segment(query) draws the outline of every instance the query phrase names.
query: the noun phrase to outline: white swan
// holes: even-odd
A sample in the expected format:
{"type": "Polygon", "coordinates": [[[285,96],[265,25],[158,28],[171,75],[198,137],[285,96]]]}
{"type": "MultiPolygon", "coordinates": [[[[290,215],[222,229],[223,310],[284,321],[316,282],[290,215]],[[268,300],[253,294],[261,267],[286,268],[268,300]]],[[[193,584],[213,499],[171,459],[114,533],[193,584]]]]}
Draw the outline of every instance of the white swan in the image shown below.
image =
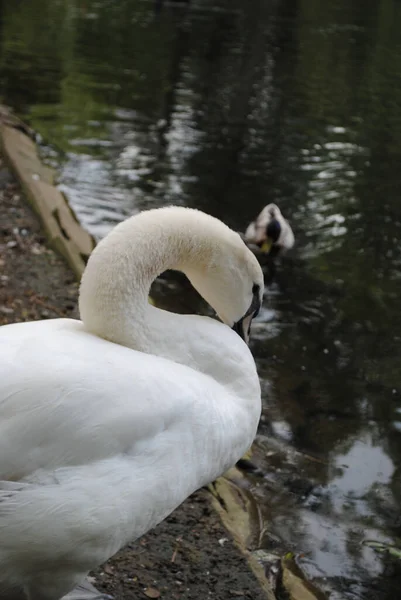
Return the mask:
{"type": "Polygon", "coordinates": [[[240,459],[253,442],[261,411],[260,388],[254,360],[243,338],[247,339],[251,321],[260,306],[263,292],[263,274],[256,259],[237,234],[215,218],[191,209],[172,207],[143,212],[118,225],[95,249],[87,264],[80,290],[81,321],[63,319],[7,325],[0,328],[0,599],[44,600],[106,598],[84,582],[87,573],[111,557],[116,551],[160,522],[194,491],[219,476],[240,459]],[[183,271],[224,322],[200,316],[176,314],[156,309],[147,302],[150,285],[156,276],[169,267],[183,271]]]}
{"type": "Polygon", "coordinates": [[[293,232],[289,223],[283,216],[279,208],[276,204],[271,203],[264,207],[258,216],[255,221],[251,222],[245,232],[244,238],[247,243],[256,244],[261,248],[261,252],[275,254],[292,248],[295,240],[293,232]]]}

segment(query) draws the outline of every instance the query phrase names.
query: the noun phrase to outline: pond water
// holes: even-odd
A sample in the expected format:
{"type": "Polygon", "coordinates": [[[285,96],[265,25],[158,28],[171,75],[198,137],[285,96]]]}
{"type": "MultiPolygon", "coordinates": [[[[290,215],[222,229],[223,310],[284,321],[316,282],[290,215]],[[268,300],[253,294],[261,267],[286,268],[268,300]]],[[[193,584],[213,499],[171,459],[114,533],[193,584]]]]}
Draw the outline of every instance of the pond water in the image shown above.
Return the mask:
{"type": "MultiPolygon", "coordinates": [[[[45,159],[59,169],[59,183],[85,226],[99,239],[120,219],[145,208],[174,203],[203,209],[241,231],[269,200],[277,202],[295,230],[297,246],[279,265],[276,279],[266,291],[264,306],[254,326],[252,346],[262,381],[264,408],[255,458],[266,477],[251,482],[267,523],[261,547],[301,552],[300,563],[308,576],[334,599],[392,599],[399,598],[401,568],[396,559],[376,553],[363,542],[375,540],[397,544],[401,535],[401,320],[399,316],[401,288],[401,3],[396,0],[252,0],[196,0],[171,3],[147,0],[6,0],[0,4],[0,96],[39,132],[45,159]]],[[[154,287],[158,300],[176,311],[193,311],[200,305],[181,277],[162,277],[154,287]]]]}

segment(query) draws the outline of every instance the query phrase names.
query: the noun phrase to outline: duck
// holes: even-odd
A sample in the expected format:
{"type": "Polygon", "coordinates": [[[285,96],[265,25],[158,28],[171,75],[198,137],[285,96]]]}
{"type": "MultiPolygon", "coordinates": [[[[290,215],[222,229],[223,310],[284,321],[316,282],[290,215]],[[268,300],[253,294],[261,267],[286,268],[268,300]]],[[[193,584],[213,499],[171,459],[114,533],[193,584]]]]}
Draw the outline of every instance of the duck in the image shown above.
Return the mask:
{"type": "Polygon", "coordinates": [[[246,243],[259,246],[261,252],[272,257],[282,254],[293,247],[295,240],[293,232],[289,223],[283,216],[279,207],[273,203],[266,205],[255,220],[250,223],[245,232],[244,237],[246,243]]]}
{"type": "Polygon", "coordinates": [[[252,320],[260,309],[265,284],[260,264],[238,234],[216,218],[193,208],[171,206],[141,212],[118,224],[96,247],[89,258],[79,286],[80,320],[62,318],[11,324],[0,327],[0,598],[6,600],[105,600],[110,597],[97,591],[87,578],[88,573],[112,557],[117,551],[157,525],[194,492],[215,480],[238,462],[254,441],[261,413],[261,391],[256,365],[248,345],[252,320]],[[199,315],[183,315],[159,309],[148,302],[149,288],[156,277],[168,269],[182,271],[215,312],[218,319],[199,315]]]}

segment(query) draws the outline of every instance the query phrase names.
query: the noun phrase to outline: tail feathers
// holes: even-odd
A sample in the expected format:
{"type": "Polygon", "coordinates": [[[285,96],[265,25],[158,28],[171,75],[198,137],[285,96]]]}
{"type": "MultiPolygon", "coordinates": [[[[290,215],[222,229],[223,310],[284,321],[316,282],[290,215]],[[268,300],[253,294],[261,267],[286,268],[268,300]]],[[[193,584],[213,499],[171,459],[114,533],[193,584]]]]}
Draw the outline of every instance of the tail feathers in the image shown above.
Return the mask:
{"type": "Polygon", "coordinates": [[[0,480],[0,517],[7,515],[14,507],[16,502],[18,498],[19,493],[24,491],[34,486],[28,483],[17,482],[5,480],[0,480]]]}
{"type": "Polygon", "coordinates": [[[32,487],[32,485],[33,484],[16,481],[4,480],[0,480],[0,495],[4,493],[9,495],[16,492],[32,487]]]}
{"type": "Polygon", "coordinates": [[[78,585],[74,590],[67,595],[62,598],[62,600],[112,600],[112,596],[99,592],[94,586],[90,584],[88,580],[85,580],[82,584],[78,585]]]}
{"type": "MultiPolygon", "coordinates": [[[[100,592],[86,580],[83,583],[75,587],[71,592],[64,596],[61,600],[113,600],[112,596],[100,592]]],[[[4,588],[0,582],[0,596],[1,600],[27,600],[27,597],[24,591],[20,588],[12,589],[8,587],[4,588]]]]}

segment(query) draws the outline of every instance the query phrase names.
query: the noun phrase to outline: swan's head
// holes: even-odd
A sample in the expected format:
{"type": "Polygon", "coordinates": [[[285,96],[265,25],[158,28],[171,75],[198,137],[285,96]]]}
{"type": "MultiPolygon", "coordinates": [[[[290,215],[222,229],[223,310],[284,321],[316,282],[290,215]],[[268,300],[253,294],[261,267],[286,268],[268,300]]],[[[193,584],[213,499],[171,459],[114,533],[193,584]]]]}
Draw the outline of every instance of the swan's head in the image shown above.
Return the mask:
{"type": "Polygon", "coordinates": [[[193,285],[216,312],[218,317],[237,332],[248,343],[252,319],[258,313],[262,303],[264,288],[264,281],[262,269],[254,255],[247,247],[239,235],[221,222],[203,213],[199,213],[197,227],[201,228],[203,240],[200,244],[195,263],[183,269],[193,285]]]}
{"type": "Polygon", "coordinates": [[[90,257],[81,282],[80,293],[80,311],[82,319],[88,329],[106,338],[133,347],[132,337],[138,337],[139,323],[144,319],[149,307],[147,299],[151,283],[162,272],[169,269],[179,270],[185,273],[193,285],[214,310],[223,322],[233,328],[247,343],[252,319],[258,312],[262,302],[264,285],[262,270],[254,255],[247,247],[238,234],[217,219],[200,211],[182,207],[171,206],[142,212],[117,225],[97,246],[90,257]],[[131,336],[127,343],[127,335],[131,336]]]}

